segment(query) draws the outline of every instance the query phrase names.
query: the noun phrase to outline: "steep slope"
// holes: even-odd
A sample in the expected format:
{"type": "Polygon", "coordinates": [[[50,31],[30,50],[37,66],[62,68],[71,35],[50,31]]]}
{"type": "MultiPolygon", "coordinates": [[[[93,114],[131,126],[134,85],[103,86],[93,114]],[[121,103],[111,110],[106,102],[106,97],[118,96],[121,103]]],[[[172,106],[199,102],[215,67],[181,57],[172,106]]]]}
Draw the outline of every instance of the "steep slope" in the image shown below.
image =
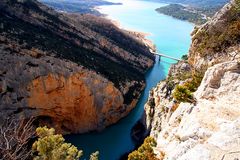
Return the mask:
{"type": "Polygon", "coordinates": [[[239,15],[239,1],[232,1],[221,10],[207,23],[194,32],[193,37],[193,42],[189,54],[189,62],[185,61],[181,61],[177,64],[173,65],[170,70],[167,79],[159,83],[151,92],[148,102],[145,106],[145,116],[144,114],[146,128],[150,135],[157,140],[157,147],[154,149],[159,159],[196,160],[217,160],[238,159],[240,156],[240,146],[239,142],[240,132],[240,110],[239,106],[240,102],[238,97],[240,96],[240,65],[239,36],[240,30],[233,28],[235,32],[231,32],[229,25],[233,25],[238,24],[240,20],[239,15]],[[217,50],[213,50],[206,46],[213,42],[217,42],[220,48],[217,50]],[[206,32],[209,38],[206,42],[204,46],[201,45],[205,36],[199,36],[199,32],[206,32]],[[228,32],[233,33],[234,38],[231,39],[227,36],[228,32]],[[217,36],[222,36],[223,41],[214,40],[217,36]],[[201,46],[201,53],[197,48],[201,46]]]}
{"type": "Polygon", "coordinates": [[[212,19],[202,26],[194,30],[192,37],[192,43],[191,48],[189,52],[189,63],[195,66],[193,68],[207,68],[207,67],[217,63],[223,62],[227,60],[238,59],[240,56],[238,53],[240,50],[239,42],[240,44],[240,9],[239,11],[240,1],[232,1],[226,5],[217,13],[215,15],[212,19]]]}
{"type": "Polygon", "coordinates": [[[52,7],[57,10],[66,12],[77,13],[82,13],[84,14],[89,13],[87,14],[101,15],[101,13],[94,9],[94,7],[102,5],[115,5],[120,3],[114,3],[102,0],[74,0],[70,1],[66,0],[53,0],[55,1],[49,0],[41,0],[39,1],[47,5],[52,7]]]}
{"type": "Polygon", "coordinates": [[[197,160],[207,160],[230,159],[239,158],[240,154],[239,150],[240,148],[239,140],[240,130],[240,110],[239,106],[240,102],[238,98],[240,94],[240,64],[236,61],[230,61],[221,63],[209,68],[206,73],[200,86],[194,95],[196,99],[196,103],[180,103],[176,108],[174,102],[170,99],[166,98],[166,89],[163,82],[158,85],[152,92],[151,98],[155,103],[154,107],[148,104],[145,107],[146,111],[146,115],[153,115],[151,116],[147,116],[148,127],[150,127],[151,135],[152,136],[157,139],[157,145],[155,151],[160,159],[167,159],[188,160],[192,159],[197,160]]]}
{"type": "Polygon", "coordinates": [[[1,72],[0,87],[1,97],[0,101],[1,111],[3,118],[10,115],[27,117],[34,116],[38,117],[41,123],[48,124],[57,128],[59,131],[76,133],[80,133],[92,130],[101,129],[117,121],[124,116],[134,107],[139,96],[144,86],[144,72],[153,65],[154,59],[146,46],[132,36],[122,31],[106,20],[97,18],[93,16],[60,14],[40,3],[34,0],[2,0],[0,4],[0,55],[1,53],[0,64],[1,72]]]}

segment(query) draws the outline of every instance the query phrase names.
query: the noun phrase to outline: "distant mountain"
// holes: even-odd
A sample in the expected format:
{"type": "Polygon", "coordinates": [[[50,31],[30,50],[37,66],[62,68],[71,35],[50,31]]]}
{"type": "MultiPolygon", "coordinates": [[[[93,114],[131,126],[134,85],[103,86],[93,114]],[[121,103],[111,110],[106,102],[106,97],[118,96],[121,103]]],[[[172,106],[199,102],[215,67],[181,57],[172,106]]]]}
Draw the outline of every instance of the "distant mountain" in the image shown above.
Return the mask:
{"type": "Polygon", "coordinates": [[[90,13],[96,15],[100,15],[100,14],[96,9],[95,11],[94,7],[102,5],[106,5],[119,4],[117,3],[112,3],[107,1],[101,0],[66,0],[38,0],[43,3],[44,3],[49,6],[55,8],[53,9],[59,10],[64,12],[79,13],[90,13]]]}
{"type": "Polygon", "coordinates": [[[206,22],[207,20],[207,16],[203,16],[203,13],[192,8],[183,6],[179,4],[169,4],[169,5],[161,7],[156,9],[157,12],[160,13],[171,16],[178,19],[182,20],[186,20],[193,23],[198,24],[202,24],[206,22]]]}
{"type": "Polygon", "coordinates": [[[185,20],[194,23],[198,25],[205,23],[208,20],[222,7],[228,2],[230,1],[228,0],[205,0],[201,1],[197,0],[181,0],[183,1],[177,0],[152,0],[155,1],[167,3],[171,3],[169,5],[161,7],[162,8],[157,8],[156,11],[162,14],[168,15],[178,19],[185,20]]]}

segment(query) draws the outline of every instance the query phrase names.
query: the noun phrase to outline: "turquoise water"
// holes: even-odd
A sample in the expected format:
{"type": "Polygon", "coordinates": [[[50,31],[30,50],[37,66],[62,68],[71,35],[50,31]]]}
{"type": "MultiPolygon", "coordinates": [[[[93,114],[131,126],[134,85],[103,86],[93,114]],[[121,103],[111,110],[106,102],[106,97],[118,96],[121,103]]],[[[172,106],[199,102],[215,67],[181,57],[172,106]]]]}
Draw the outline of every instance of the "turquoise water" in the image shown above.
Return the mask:
{"type": "MultiPolygon", "coordinates": [[[[108,18],[119,21],[122,27],[127,29],[150,33],[151,35],[147,37],[152,40],[156,45],[159,52],[178,58],[187,53],[190,45],[190,34],[194,26],[190,23],[174,19],[168,16],[159,14],[154,10],[157,8],[166,5],[164,4],[144,1],[128,0],[123,0],[123,5],[111,6],[103,6],[99,8],[101,12],[108,15],[108,18]]],[[[101,133],[96,132],[80,135],[71,135],[66,137],[67,141],[70,142],[79,148],[84,150],[84,154],[87,158],[91,152],[98,150],[100,153],[100,160],[117,160],[120,156],[134,148],[134,143],[132,140],[130,135],[131,129],[140,118],[143,113],[143,107],[147,100],[150,89],[154,87],[158,82],[166,77],[169,67],[175,61],[163,58],[160,63],[157,58],[153,68],[146,73],[146,87],[135,109],[125,118],[119,121],[118,123],[107,128],[101,133]]],[[[113,0],[111,1],[115,2],[118,0],[113,0]]]]}

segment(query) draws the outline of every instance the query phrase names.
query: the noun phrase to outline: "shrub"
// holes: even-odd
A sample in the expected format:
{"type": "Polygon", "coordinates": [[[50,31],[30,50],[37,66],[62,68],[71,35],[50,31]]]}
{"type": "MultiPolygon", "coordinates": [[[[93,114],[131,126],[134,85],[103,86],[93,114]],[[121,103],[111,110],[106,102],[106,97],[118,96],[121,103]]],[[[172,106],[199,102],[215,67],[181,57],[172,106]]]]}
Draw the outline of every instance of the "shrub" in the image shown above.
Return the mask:
{"type": "Polygon", "coordinates": [[[188,88],[186,86],[182,85],[177,85],[174,91],[173,96],[178,102],[192,102],[193,100],[192,92],[188,90],[188,88]]]}
{"type": "Polygon", "coordinates": [[[180,58],[183,60],[188,60],[188,55],[184,55],[180,58]]]}
{"type": "MultiPolygon", "coordinates": [[[[53,128],[49,129],[46,127],[40,127],[36,129],[36,133],[39,138],[38,139],[33,145],[32,148],[34,160],[77,160],[82,156],[83,152],[82,150],[79,151],[76,147],[69,143],[65,143],[65,140],[62,135],[58,134],[55,134],[55,130],[53,128]]],[[[99,152],[95,152],[90,156],[90,160],[98,160],[98,156],[99,152]]]]}
{"type": "Polygon", "coordinates": [[[150,137],[147,137],[144,141],[144,142],[139,148],[128,155],[128,160],[157,160],[157,158],[155,156],[153,149],[154,146],[155,148],[157,144],[154,138],[150,137]]]}
{"type": "Polygon", "coordinates": [[[8,118],[4,120],[5,117],[0,117],[0,145],[0,159],[3,160],[27,160],[32,158],[31,155],[31,150],[29,150],[28,145],[33,137],[34,137],[35,131],[35,130],[32,124],[34,120],[33,118],[32,118],[28,120],[20,119],[13,117],[8,118]]]}
{"type": "Polygon", "coordinates": [[[201,72],[197,71],[193,71],[192,73],[192,77],[191,80],[186,81],[183,85],[178,85],[175,89],[173,95],[174,98],[179,102],[192,102],[190,103],[194,102],[193,98],[193,94],[192,93],[196,91],[198,87],[199,87],[203,77],[203,72],[205,71],[201,72]]]}

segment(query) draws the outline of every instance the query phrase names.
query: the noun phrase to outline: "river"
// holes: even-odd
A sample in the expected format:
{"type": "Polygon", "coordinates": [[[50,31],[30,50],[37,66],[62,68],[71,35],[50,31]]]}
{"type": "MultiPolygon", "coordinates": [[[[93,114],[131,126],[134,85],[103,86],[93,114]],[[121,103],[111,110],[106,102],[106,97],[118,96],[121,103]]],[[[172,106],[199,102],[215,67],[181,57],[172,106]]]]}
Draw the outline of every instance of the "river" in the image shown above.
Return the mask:
{"type": "MultiPolygon", "coordinates": [[[[159,14],[154,10],[157,8],[166,5],[161,3],[145,1],[129,0],[110,0],[113,2],[122,2],[124,5],[119,5],[101,6],[98,10],[102,13],[108,15],[108,18],[120,22],[121,27],[127,29],[149,33],[151,34],[147,38],[153,41],[159,52],[178,58],[187,53],[191,42],[190,34],[193,29],[193,24],[175,19],[165,15],[159,14]]],[[[144,109],[144,105],[147,101],[149,92],[158,82],[166,77],[170,66],[175,61],[163,58],[159,63],[157,58],[153,68],[146,73],[146,87],[134,110],[126,117],[119,121],[118,123],[107,128],[101,132],[95,132],[79,135],[71,135],[66,137],[66,140],[84,151],[84,157],[88,159],[89,154],[97,150],[100,152],[100,160],[118,160],[120,156],[134,148],[134,143],[132,140],[130,135],[131,129],[134,125],[142,116],[144,109]]]]}

